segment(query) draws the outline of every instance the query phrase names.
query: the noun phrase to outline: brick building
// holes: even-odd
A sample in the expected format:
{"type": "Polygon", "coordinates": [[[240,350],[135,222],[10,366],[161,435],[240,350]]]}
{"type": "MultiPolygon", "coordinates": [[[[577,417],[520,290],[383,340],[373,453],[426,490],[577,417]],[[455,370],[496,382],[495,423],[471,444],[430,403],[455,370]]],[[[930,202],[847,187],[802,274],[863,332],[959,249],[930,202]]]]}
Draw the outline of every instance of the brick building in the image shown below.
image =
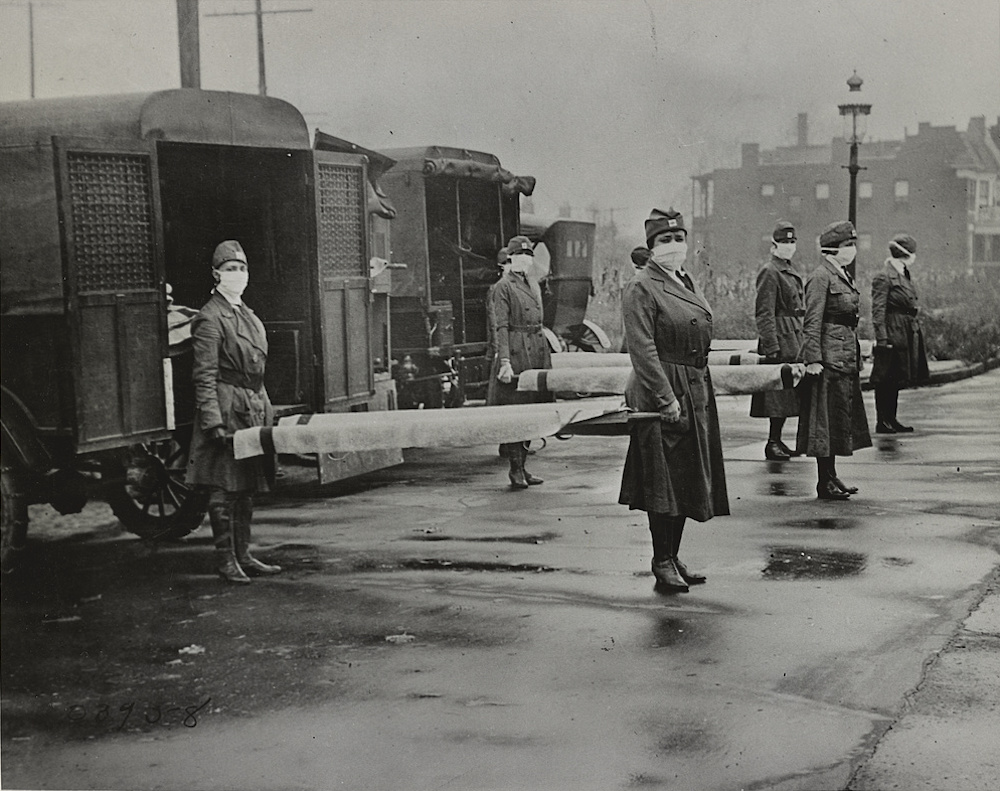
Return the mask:
{"type": "MultiPolygon", "coordinates": [[[[917,239],[923,273],[932,277],[980,272],[995,280],[1000,279],[1000,123],[988,129],[983,116],[971,118],[966,131],[920,123],[917,132],[898,141],[864,142],[860,147],[858,185],[859,270],[879,265],[886,255],[888,241],[898,232],[910,233],[917,239]]],[[[767,256],[771,231],[778,218],[794,222],[799,234],[799,259],[805,267],[817,256],[816,238],[827,224],[848,216],[848,146],[843,138],[835,138],[830,145],[809,145],[807,115],[799,114],[797,145],[762,151],[755,143],[743,143],[741,167],[720,169],[693,177],[692,238],[696,249],[695,266],[713,276],[741,277],[755,270],[767,256]]]]}

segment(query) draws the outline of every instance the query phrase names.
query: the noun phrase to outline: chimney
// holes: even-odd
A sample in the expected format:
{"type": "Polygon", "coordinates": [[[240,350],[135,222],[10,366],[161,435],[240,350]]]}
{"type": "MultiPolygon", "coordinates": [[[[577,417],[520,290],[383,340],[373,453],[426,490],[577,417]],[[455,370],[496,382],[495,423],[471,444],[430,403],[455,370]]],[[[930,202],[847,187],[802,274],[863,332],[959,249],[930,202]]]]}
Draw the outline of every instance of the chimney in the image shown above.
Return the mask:
{"type": "Polygon", "coordinates": [[[798,114],[797,119],[797,147],[806,147],[808,144],[808,114],[803,112],[798,114]]]}
{"type": "Polygon", "coordinates": [[[758,167],[760,162],[759,149],[759,144],[755,143],[743,143],[741,153],[741,166],[745,168],[748,167],[758,167]]]}
{"type": "Polygon", "coordinates": [[[985,116],[976,116],[969,119],[968,132],[977,136],[984,137],[986,133],[985,116]]]}

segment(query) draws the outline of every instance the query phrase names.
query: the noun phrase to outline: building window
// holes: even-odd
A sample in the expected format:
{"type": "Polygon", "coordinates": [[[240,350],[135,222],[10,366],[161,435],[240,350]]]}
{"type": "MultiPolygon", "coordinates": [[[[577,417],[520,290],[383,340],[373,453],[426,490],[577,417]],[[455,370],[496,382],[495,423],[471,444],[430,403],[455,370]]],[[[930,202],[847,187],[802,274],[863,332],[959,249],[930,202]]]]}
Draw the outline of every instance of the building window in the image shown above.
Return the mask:
{"type": "Polygon", "coordinates": [[[862,251],[870,251],[872,247],[872,238],[870,233],[862,233],[858,235],[858,249],[862,251]]]}
{"type": "Polygon", "coordinates": [[[873,195],[873,187],[872,182],[865,181],[858,183],[858,199],[871,199],[873,195]]]}
{"type": "Polygon", "coordinates": [[[789,197],[789,210],[792,212],[800,212],[802,207],[802,200],[801,196],[794,195],[789,197]]]}
{"type": "Polygon", "coordinates": [[[817,201],[824,201],[828,200],[830,195],[829,184],[826,182],[817,182],[815,188],[815,196],[817,201]]]}
{"type": "Polygon", "coordinates": [[[967,205],[967,211],[974,212],[976,208],[976,188],[977,182],[972,179],[966,179],[967,205]]]}
{"type": "Polygon", "coordinates": [[[978,191],[977,208],[982,208],[991,206],[991,182],[986,179],[980,179],[978,182],[978,191]]]}
{"type": "Polygon", "coordinates": [[[909,199],[909,182],[906,180],[896,180],[894,188],[895,203],[906,203],[909,199]]]}
{"type": "Polygon", "coordinates": [[[770,183],[764,183],[761,185],[760,192],[761,196],[765,198],[773,198],[775,192],[775,188],[774,184],[770,183]]]}

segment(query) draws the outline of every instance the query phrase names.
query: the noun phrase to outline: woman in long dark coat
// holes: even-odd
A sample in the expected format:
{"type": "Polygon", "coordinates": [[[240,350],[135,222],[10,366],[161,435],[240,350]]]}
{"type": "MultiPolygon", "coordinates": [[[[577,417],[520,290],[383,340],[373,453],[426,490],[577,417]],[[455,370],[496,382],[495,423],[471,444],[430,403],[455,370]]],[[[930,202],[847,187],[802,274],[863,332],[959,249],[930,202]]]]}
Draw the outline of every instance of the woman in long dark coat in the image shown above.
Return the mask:
{"type": "Polygon", "coordinates": [[[899,390],[928,380],[929,372],[923,337],[918,315],[919,311],[917,291],[912,281],[909,268],[914,262],[916,255],[916,243],[912,236],[899,233],[889,244],[890,257],[886,260],[883,269],[873,280],[871,289],[872,301],[872,319],[876,340],[871,381],[874,387],[877,419],[876,433],[896,433],[913,431],[912,427],[901,424],[897,419],[897,410],[899,390]]]}
{"type": "Polygon", "coordinates": [[[273,409],[263,383],[268,347],[264,325],[241,299],[248,280],[247,257],[238,241],[225,241],[218,245],[213,255],[212,272],[216,285],[211,297],[192,322],[193,354],[193,375],[196,411],[187,478],[188,483],[209,489],[209,513],[216,553],[217,571],[224,580],[233,583],[250,583],[247,573],[274,574],[281,571],[279,566],[266,564],[253,557],[249,551],[254,492],[268,489],[266,462],[263,458],[236,460],[233,453],[232,436],[236,430],[258,426],[270,426],[273,422],[273,409]]]}
{"type": "Polygon", "coordinates": [[[797,450],[817,458],[818,480],[816,489],[819,499],[845,500],[859,489],[845,485],[838,477],[835,464],[836,456],[850,456],[855,451],[872,445],[860,387],[861,356],[857,333],[860,293],[847,269],[856,257],[856,232],[851,222],[831,223],[820,236],[822,260],[806,281],[802,360],[807,364],[797,436],[797,450]]]}
{"type": "Polygon", "coordinates": [[[623,315],[627,346],[633,369],[626,386],[626,405],[640,412],[659,412],[660,419],[632,421],[631,438],[624,468],[619,503],[647,512],[653,552],[652,569],[659,591],[687,591],[690,584],[705,583],[705,576],[689,570],[677,557],[687,517],[700,522],[729,513],[728,499],[717,410],[707,359],[712,337],[712,310],[683,268],[687,248],[683,217],[672,209],[666,212],[654,209],[645,225],[647,246],[651,251],[649,263],[627,284],[623,297],[623,315]]]}
{"type": "MultiPolygon", "coordinates": [[[[523,236],[515,236],[508,242],[507,251],[510,264],[500,281],[491,288],[490,306],[487,312],[492,318],[496,351],[492,362],[487,394],[487,405],[505,405],[550,400],[548,395],[517,391],[517,375],[528,369],[547,369],[551,367],[550,349],[542,330],[543,309],[540,288],[526,276],[534,254],[530,240],[523,236]]],[[[531,475],[525,468],[527,449],[524,442],[502,444],[501,453],[509,459],[509,479],[513,489],[522,489],[543,483],[543,479],[531,475]]]]}
{"type": "MultiPolygon", "coordinates": [[[[759,338],[758,352],[768,364],[801,362],[802,333],[804,312],[804,287],[802,279],[791,262],[796,249],[796,235],[794,227],[786,221],[779,221],[772,233],[771,258],[758,273],[756,285],[755,318],[759,338]]],[[[781,437],[786,418],[798,416],[800,410],[798,390],[788,390],[758,392],[751,396],[750,416],[769,418],[769,434],[765,449],[765,459],[784,461],[797,454],[785,445],[781,437]]]]}

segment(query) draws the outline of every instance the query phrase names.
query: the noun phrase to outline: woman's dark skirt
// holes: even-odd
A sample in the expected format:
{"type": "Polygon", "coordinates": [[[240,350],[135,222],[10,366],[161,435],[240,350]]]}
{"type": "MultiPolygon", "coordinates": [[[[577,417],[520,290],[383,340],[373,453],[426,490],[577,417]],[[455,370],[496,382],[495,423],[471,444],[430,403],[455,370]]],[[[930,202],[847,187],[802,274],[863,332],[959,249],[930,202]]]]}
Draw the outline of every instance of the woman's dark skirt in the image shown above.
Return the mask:
{"type": "Polygon", "coordinates": [[[797,451],[813,457],[850,456],[854,451],[872,446],[868,423],[858,375],[841,373],[825,368],[819,376],[806,378],[797,389],[801,391],[801,407],[798,424],[797,439],[797,451]]]}

